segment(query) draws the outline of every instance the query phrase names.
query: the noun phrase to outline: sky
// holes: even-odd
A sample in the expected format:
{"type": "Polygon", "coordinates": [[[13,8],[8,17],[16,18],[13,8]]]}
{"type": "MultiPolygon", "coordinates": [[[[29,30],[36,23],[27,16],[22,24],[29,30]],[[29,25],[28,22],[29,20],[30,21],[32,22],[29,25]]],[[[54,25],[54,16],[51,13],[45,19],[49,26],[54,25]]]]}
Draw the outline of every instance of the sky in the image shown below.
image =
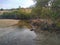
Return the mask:
{"type": "Polygon", "coordinates": [[[31,0],[0,0],[0,8],[9,9],[14,8],[18,8],[20,6],[24,8],[28,7],[34,4],[35,3],[31,0]]]}

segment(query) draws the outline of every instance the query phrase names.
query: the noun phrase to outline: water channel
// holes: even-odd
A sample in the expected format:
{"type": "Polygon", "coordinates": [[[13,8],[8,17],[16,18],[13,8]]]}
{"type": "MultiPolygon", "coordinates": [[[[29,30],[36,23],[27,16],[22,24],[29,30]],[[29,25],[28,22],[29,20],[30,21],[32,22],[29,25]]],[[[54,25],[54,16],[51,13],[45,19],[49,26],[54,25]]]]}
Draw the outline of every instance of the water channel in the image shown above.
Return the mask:
{"type": "Polygon", "coordinates": [[[42,32],[37,33],[33,31],[29,31],[31,30],[27,28],[19,28],[16,26],[14,27],[4,27],[6,28],[1,27],[0,30],[0,45],[60,45],[60,34],[54,33],[50,33],[46,31],[44,32],[40,31],[42,32]]]}

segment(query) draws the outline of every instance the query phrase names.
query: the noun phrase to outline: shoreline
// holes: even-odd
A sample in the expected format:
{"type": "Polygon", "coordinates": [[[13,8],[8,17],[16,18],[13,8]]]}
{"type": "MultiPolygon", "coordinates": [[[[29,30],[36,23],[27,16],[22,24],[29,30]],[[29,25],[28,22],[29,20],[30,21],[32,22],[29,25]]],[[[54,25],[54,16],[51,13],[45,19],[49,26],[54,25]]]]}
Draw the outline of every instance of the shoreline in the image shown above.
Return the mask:
{"type": "Polygon", "coordinates": [[[0,27],[6,27],[14,25],[18,23],[19,21],[20,20],[8,19],[0,19],[0,27]]]}

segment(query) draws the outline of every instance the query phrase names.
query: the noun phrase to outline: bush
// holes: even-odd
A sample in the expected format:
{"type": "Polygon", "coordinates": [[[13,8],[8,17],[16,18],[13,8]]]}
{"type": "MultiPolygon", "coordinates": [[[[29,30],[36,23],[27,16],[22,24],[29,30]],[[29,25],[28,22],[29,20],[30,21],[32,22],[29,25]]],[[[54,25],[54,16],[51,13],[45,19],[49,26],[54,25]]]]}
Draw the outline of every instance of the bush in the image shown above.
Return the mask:
{"type": "Polygon", "coordinates": [[[30,14],[25,13],[17,11],[12,11],[14,12],[6,12],[1,15],[0,14],[0,18],[5,19],[17,19],[26,20],[30,19],[30,14]]]}

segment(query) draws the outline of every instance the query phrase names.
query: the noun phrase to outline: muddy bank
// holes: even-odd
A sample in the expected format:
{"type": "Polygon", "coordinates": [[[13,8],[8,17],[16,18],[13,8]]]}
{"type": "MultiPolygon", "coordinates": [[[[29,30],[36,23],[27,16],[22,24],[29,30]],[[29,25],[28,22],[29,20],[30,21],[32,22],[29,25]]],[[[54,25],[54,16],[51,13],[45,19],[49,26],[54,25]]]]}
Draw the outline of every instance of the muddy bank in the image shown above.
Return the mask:
{"type": "Polygon", "coordinates": [[[56,22],[55,24],[52,20],[46,19],[37,19],[35,20],[30,20],[30,22],[29,22],[34,29],[35,27],[35,31],[38,31],[39,32],[41,30],[46,31],[53,32],[56,31],[54,32],[59,31],[60,31],[59,25],[58,27],[56,22]],[[36,30],[36,29],[37,29],[38,30],[36,30]]]}

